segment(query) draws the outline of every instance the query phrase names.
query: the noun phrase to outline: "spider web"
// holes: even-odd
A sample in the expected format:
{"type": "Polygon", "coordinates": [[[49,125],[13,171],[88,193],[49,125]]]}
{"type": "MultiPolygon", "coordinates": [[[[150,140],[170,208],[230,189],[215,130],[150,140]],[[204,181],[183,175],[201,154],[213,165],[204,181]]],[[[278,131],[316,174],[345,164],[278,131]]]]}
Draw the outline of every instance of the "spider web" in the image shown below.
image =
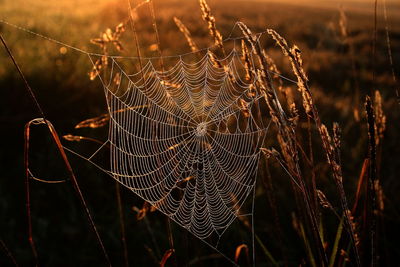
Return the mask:
{"type": "MultiPolygon", "coordinates": [[[[222,59],[217,59],[212,52],[213,47],[205,48],[195,52],[171,56],[164,56],[163,59],[179,59],[172,67],[164,71],[158,71],[151,60],[158,61],[160,57],[140,58],[146,62],[140,71],[133,73],[128,73],[125,60],[132,64],[141,59],[136,57],[112,56],[89,52],[5,21],[0,20],[4,24],[81,53],[87,55],[94,66],[97,58],[107,57],[110,66],[102,70],[105,74],[98,76],[103,86],[110,118],[108,139],[93,153],[87,157],[65,146],[65,150],[89,162],[112,177],[214,249],[231,262],[237,264],[218,249],[219,242],[223,234],[238,217],[251,216],[253,261],[254,264],[254,208],[255,186],[261,147],[269,126],[261,117],[260,99],[264,97],[256,88],[255,83],[241,78],[246,76],[240,52],[236,51],[235,42],[245,37],[230,37],[237,24],[224,42],[233,41],[233,48],[230,54],[222,59]],[[105,168],[95,162],[94,157],[106,146],[110,146],[110,168],[105,168]],[[245,213],[243,205],[248,198],[251,203],[250,212],[245,213]],[[186,60],[187,56],[193,60],[186,60]]],[[[277,73],[267,71],[294,85],[297,82],[277,73]]],[[[248,55],[254,66],[252,50],[248,55]]],[[[258,41],[265,32],[257,33],[258,41]]]]}
{"type": "Polygon", "coordinates": [[[241,80],[240,68],[243,68],[239,54],[234,50],[225,59],[217,60],[209,51],[200,59],[193,63],[187,63],[181,58],[173,67],[166,71],[157,71],[150,60],[139,73],[127,74],[118,60],[112,57],[108,83],[104,78],[100,78],[104,87],[110,119],[108,142],[110,146],[110,174],[122,184],[200,239],[207,240],[216,246],[220,238],[228,227],[240,214],[240,208],[254,188],[259,156],[265,129],[261,122],[256,116],[259,112],[258,101],[261,97],[254,88],[254,84],[241,80]]]}

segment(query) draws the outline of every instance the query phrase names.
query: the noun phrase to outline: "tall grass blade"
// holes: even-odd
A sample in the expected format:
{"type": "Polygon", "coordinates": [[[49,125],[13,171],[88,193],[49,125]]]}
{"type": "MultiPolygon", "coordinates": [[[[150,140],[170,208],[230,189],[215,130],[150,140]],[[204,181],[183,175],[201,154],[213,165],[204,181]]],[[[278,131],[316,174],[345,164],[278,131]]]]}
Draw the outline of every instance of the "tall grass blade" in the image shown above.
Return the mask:
{"type": "Polygon", "coordinates": [[[32,229],[30,209],[30,205],[28,204],[30,200],[30,195],[29,180],[30,176],[29,167],[29,159],[28,155],[29,149],[30,132],[30,128],[32,125],[45,124],[50,132],[52,139],[56,145],[59,152],[61,156],[65,166],[68,172],[74,189],[77,194],[80,201],[89,221],[91,227],[96,236],[98,242],[104,255],[105,259],[109,266],[111,266],[111,262],[107,253],[104,245],[95,224],[87,205],[80,188],[72,168],[67,157],[64,149],[59,138],[58,134],[55,129],[51,122],[41,118],[36,119],[32,120],[25,125],[25,160],[26,182],[27,206],[28,220],[29,240],[35,257],[37,260],[37,254],[34,242],[32,236],[32,229]]]}
{"type": "Polygon", "coordinates": [[[42,117],[41,119],[36,119],[31,121],[26,124],[25,129],[25,158],[26,184],[27,202],[27,207],[29,223],[29,238],[36,261],[37,259],[37,255],[32,236],[32,231],[30,219],[30,212],[29,195],[30,197],[29,181],[28,154],[26,148],[29,148],[29,130],[31,123],[41,123],[45,124],[49,130],[54,141],[63,159],[65,165],[70,175],[71,180],[74,188],[83,206],[89,221],[91,227],[95,233],[99,244],[102,250],[107,263],[111,267],[111,262],[95,225],[79,186],[76,179],[75,175],[70,164],[60,140],[56,131],[52,124],[46,119],[45,120],[45,115],[34,93],[24,75],[22,71],[14,58],[12,52],[8,47],[2,35],[0,33],[0,39],[13,63],[21,77],[24,82],[25,86],[31,97],[35,103],[42,117]]]}
{"type": "Polygon", "coordinates": [[[331,256],[329,262],[329,267],[333,267],[334,266],[337,253],[339,245],[339,242],[341,238],[343,227],[344,217],[346,216],[342,216],[338,227],[337,230],[335,239],[332,250],[331,256]]]}
{"type": "Polygon", "coordinates": [[[257,234],[255,234],[255,238],[258,243],[262,249],[264,253],[270,261],[273,266],[279,266],[278,262],[275,259],[272,255],[271,253],[266,247],[262,241],[257,234]]]}
{"type": "Polygon", "coordinates": [[[7,256],[14,265],[14,266],[18,267],[19,266],[15,258],[9,249],[1,238],[0,239],[0,244],[2,248],[5,252],[7,256]]]}
{"type": "Polygon", "coordinates": [[[126,267],[129,267],[129,259],[127,243],[126,238],[125,219],[122,205],[121,194],[121,189],[120,185],[118,181],[115,181],[116,187],[116,194],[118,209],[120,226],[121,234],[121,240],[123,248],[124,259],[124,263],[126,267]]]}
{"type": "Polygon", "coordinates": [[[369,232],[367,236],[367,243],[366,264],[369,264],[371,266],[375,266],[377,262],[376,237],[376,202],[375,181],[377,180],[376,159],[376,143],[375,130],[376,126],[373,105],[370,97],[367,95],[365,105],[368,125],[369,153],[370,164],[369,169],[367,193],[368,208],[367,213],[367,228],[369,232]]]}

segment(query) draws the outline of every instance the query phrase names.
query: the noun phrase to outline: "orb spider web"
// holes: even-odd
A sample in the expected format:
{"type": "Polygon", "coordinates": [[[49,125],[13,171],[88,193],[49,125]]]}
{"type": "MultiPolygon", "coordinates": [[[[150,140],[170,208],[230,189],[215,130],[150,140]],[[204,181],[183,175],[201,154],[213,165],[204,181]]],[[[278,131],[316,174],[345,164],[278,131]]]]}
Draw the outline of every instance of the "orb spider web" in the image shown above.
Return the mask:
{"type": "Polygon", "coordinates": [[[240,208],[254,189],[260,149],[266,129],[259,118],[260,114],[259,101],[262,95],[258,93],[253,82],[242,80],[240,72],[243,68],[239,53],[234,50],[224,59],[216,59],[208,49],[198,61],[187,63],[181,56],[175,65],[166,71],[158,71],[150,61],[137,73],[127,74],[117,58],[111,58],[110,71],[107,78],[99,76],[104,88],[110,118],[108,142],[110,149],[110,175],[122,184],[197,237],[217,245],[220,238],[231,223],[240,215],[240,208]]]}

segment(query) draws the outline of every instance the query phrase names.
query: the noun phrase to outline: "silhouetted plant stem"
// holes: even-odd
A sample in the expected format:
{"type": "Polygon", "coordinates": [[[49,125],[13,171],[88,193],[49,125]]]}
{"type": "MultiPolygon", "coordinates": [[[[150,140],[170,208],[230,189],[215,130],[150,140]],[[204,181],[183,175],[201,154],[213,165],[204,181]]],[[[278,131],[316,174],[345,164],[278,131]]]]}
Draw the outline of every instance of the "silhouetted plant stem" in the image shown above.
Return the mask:
{"type": "Polygon", "coordinates": [[[369,169],[367,193],[368,208],[367,213],[367,229],[370,233],[366,236],[369,239],[367,243],[369,247],[369,253],[365,253],[370,257],[368,260],[370,266],[375,266],[377,262],[376,239],[376,201],[375,182],[377,181],[376,158],[375,124],[374,111],[371,100],[369,96],[367,96],[365,105],[368,125],[369,153],[370,162],[369,169]]]}
{"type": "Polygon", "coordinates": [[[18,267],[19,266],[15,258],[4,242],[1,238],[0,240],[0,244],[3,249],[5,252],[7,256],[16,267],[18,267]]]}
{"type": "Polygon", "coordinates": [[[34,119],[27,123],[25,127],[25,153],[24,160],[25,158],[26,185],[27,207],[29,241],[37,264],[37,254],[32,235],[32,230],[30,208],[29,168],[28,150],[29,146],[29,130],[32,123],[37,124],[45,124],[50,132],[52,138],[56,145],[63,160],[70,177],[73,186],[84,209],[90,224],[90,225],[96,236],[105,258],[109,266],[111,266],[111,262],[98,232],[84,198],[77,181],[74,173],[65,152],[58,135],[54,127],[45,117],[45,115],[34,93],[20,68],[7,45],[2,35],[0,33],[0,39],[19,74],[24,82],[26,88],[38,109],[42,117],[41,119],[34,119]]]}
{"type": "Polygon", "coordinates": [[[116,194],[118,209],[120,225],[121,235],[121,240],[123,247],[124,258],[124,262],[126,267],[129,267],[129,260],[127,244],[126,237],[125,222],[125,218],[122,205],[121,194],[121,187],[118,181],[115,181],[116,185],[116,194]]]}

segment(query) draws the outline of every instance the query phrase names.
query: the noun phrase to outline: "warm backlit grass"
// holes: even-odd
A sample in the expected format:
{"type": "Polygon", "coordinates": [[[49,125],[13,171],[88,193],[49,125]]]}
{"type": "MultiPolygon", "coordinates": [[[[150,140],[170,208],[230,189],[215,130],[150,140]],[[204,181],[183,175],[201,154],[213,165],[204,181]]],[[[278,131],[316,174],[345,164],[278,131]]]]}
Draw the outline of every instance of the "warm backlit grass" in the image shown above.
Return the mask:
{"type": "MultiPolygon", "coordinates": [[[[399,231],[397,227],[400,222],[398,209],[400,184],[397,177],[400,164],[399,121],[399,107],[395,99],[395,84],[391,76],[382,6],[379,4],[376,52],[376,61],[372,58],[373,22],[373,4],[366,1],[342,1],[342,8],[334,1],[309,1],[296,5],[288,1],[219,1],[208,1],[220,32],[225,39],[231,32],[235,22],[242,21],[255,33],[271,28],[300,49],[304,67],[319,115],[333,139],[332,122],[338,122],[341,129],[341,155],[343,184],[350,210],[357,203],[358,207],[364,207],[365,195],[356,193],[364,161],[368,156],[368,129],[364,104],[366,95],[374,95],[376,90],[380,91],[387,127],[377,151],[377,168],[385,206],[383,215],[379,214],[379,250],[383,266],[395,262],[400,251],[398,243],[399,231]]],[[[106,113],[103,90],[99,81],[90,82],[88,74],[92,66],[86,55],[0,23],[0,29],[42,105],[60,135],[72,133],[76,135],[104,139],[108,129],[73,129],[78,122],[106,113]]],[[[0,136],[0,236],[22,265],[30,261],[31,257],[27,241],[23,178],[23,131],[25,123],[39,116],[4,50],[0,48],[0,124],[2,128],[0,136]]],[[[114,28],[129,17],[126,1],[93,1],[0,0],[0,18],[6,21],[87,51],[102,52],[90,39],[98,37],[106,28],[114,28]]],[[[34,235],[42,262],[49,265],[74,265],[78,263],[99,264],[104,263],[80,206],[69,184],[59,185],[32,184],[32,203],[34,235]]],[[[308,244],[313,247],[312,240],[306,240],[301,218],[306,212],[298,209],[288,176],[273,159],[269,159],[271,178],[266,169],[261,168],[256,199],[256,236],[280,264],[298,265],[303,262],[311,263],[308,244]],[[282,232],[283,240],[279,241],[278,232],[282,232]]],[[[122,266],[122,258],[118,217],[113,180],[77,158],[71,157],[72,164],[112,260],[122,266]]],[[[163,56],[189,52],[190,48],[185,37],[175,24],[174,17],[178,18],[186,27],[197,46],[203,48],[218,42],[218,33],[214,30],[212,38],[204,21],[197,1],[154,0],[155,11],[163,56]]],[[[138,222],[136,215],[144,203],[127,191],[122,191],[126,220],[130,262],[139,266],[159,263],[168,247],[165,218],[157,213],[150,213],[138,222]]],[[[341,216],[341,197],[332,178],[331,164],[327,163],[326,154],[330,148],[321,145],[321,141],[330,139],[323,125],[317,124],[311,127],[314,151],[314,172],[317,185],[341,216]]],[[[31,169],[40,177],[58,180],[67,176],[46,131],[35,130],[31,138],[31,169]]],[[[200,257],[210,255],[213,266],[221,266],[226,261],[176,226],[173,230],[179,266],[191,262],[207,265],[200,257]]],[[[338,251],[344,255],[349,254],[347,229],[330,210],[321,209],[326,252],[338,251]],[[336,240],[337,230],[343,231],[344,241],[336,240]]],[[[145,5],[132,15],[135,19],[142,55],[155,57],[158,53],[149,9],[145,5]]],[[[387,1],[391,42],[395,73],[399,74],[400,50],[400,5],[394,1],[387,1]]],[[[263,38],[262,45],[284,75],[296,80],[289,61],[273,38],[263,38]]],[[[238,247],[247,252],[240,242],[247,242],[248,230],[245,220],[233,226],[233,233],[228,234],[226,251],[233,259],[238,247]],[[235,237],[235,243],[230,244],[229,237],[235,237]]],[[[302,105],[303,101],[295,85],[291,84],[300,113],[300,121],[296,128],[298,140],[308,154],[308,121],[302,105]]],[[[128,26],[120,41],[125,49],[121,52],[111,48],[109,54],[136,55],[136,47],[128,26]]],[[[262,246],[258,246],[257,261],[261,265],[273,262],[262,246]]],[[[71,144],[82,153],[89,153],[96,147],[86,143],[71,144]]],[[[306,162],[300,162],[309,187],[312,173],[306,162]]],[[[360,208],[354,212],[360,228],[366,216],[360,208]]],[[[266,141],[266,147],[273,146],[278,148],[279,144],[273,138],[266,141]]],[[[243,35],[237,26],[232,36],[243,35]]],[[[9,260],[0,253],[0,264],[9,260]]]]}

